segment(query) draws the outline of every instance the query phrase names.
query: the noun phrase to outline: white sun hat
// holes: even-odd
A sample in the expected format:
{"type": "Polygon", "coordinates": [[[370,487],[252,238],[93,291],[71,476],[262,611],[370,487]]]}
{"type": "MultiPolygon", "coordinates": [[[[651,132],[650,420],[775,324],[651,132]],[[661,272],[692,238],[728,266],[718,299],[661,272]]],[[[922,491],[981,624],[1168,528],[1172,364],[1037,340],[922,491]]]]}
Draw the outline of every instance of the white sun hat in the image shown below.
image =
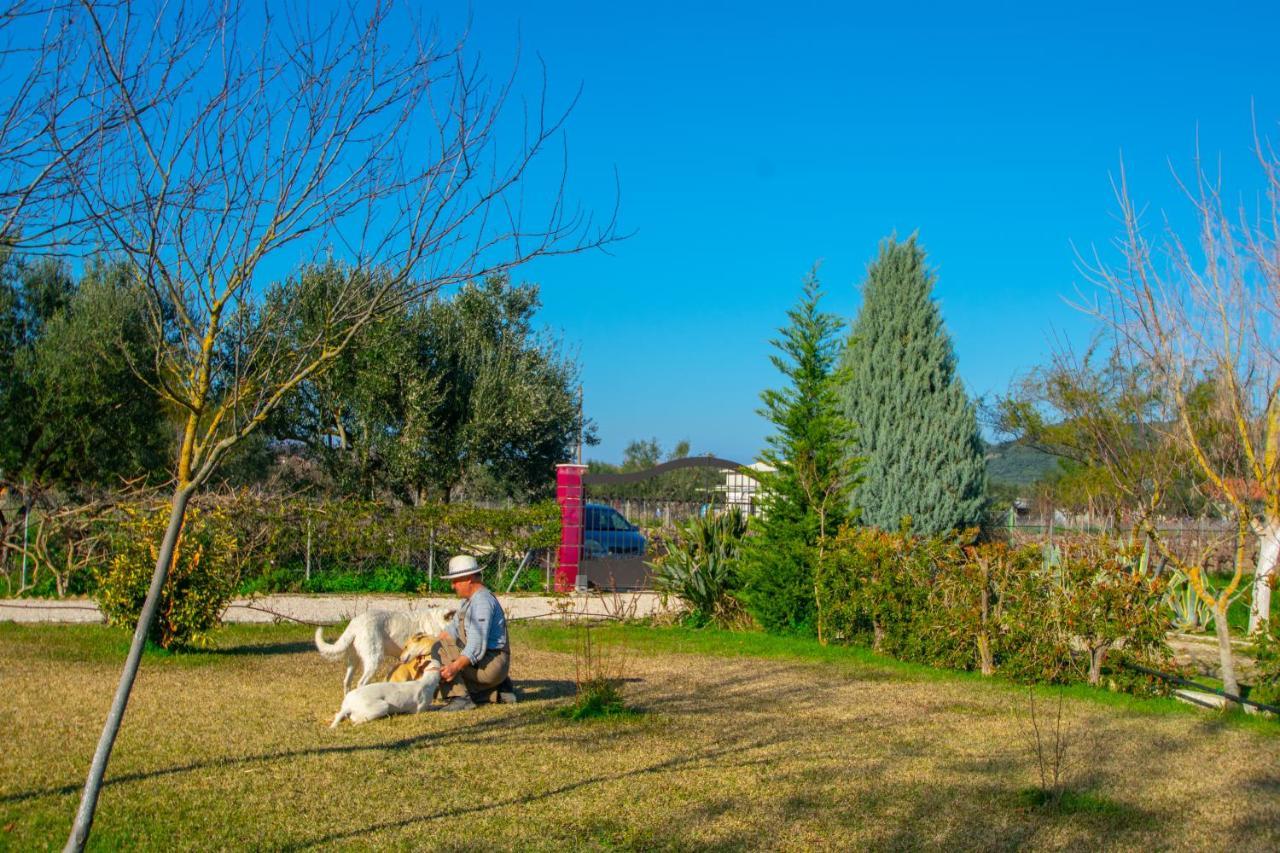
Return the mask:
{"type": "Polygon", "coordinates": [[[482,571],[475,557],[470,555],[458,555],[449,560],[447,573],[441,576],[443,580],[452,580],[480,573],[482,571]]]}

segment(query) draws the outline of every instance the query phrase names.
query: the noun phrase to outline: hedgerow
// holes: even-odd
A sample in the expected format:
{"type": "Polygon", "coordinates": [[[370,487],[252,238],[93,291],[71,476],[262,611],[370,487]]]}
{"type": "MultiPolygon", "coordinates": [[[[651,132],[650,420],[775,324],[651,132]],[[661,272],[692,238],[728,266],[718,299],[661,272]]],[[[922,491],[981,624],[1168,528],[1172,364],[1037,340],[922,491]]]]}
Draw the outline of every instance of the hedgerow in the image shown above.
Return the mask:
{"type": "Polygon", "coordinates": [[[1148,572],[1140,551],[1101,538],[1054,548],[1011,548],[1001,543],[976,544],[962,536],[928,538],[849,526],[832,539],[816,576],[816,593],[825,635],[841,642],[869,642],[875,650],[909,661],[1003,676],[1026,682],[1055,683],[1085,681],[1128,689],[1152,687],[1120,664],[1127,660],[1152,666],[1166,665],[1171,655],[1164,637],[1168,619],[1162,602],[1166,580],[1148,572]]]}
{"type": "MultiPolygon", "coordinates": [[[[344,499],[285,498],[249,492],[200,495],[191,505],[218,539],[219,558],[229,560],[225,573],[236,591],[246,594],[279,591],[372,591],[413,593],[427,590],[429,571],[462,552],[479,554],[489,582],[507,588],[528,551],[542,552],[560,542],[559,508],[552,502],[503,509],[459,504],[430,504],[414,507],[344,499]]],[[[116,494],[81,512],[73,504],[52,506],[38,521],[41,547],[25,570],[26,585],[17,586],[17,560],[11,559],[3,567],[8,594],[43,595],[96,594],[122,552],[140,566],[148,561],[141,550],[159,542],[161,531],[149,528],[139,519],[169,514],[166,501],[116,494]]],[[[540,566],[534,565],[519,573],[516,589],[540,589],[545,578],[540,566]]],[[[448,585],[437,581],[433,591],[448,592],[448,585]]]]}

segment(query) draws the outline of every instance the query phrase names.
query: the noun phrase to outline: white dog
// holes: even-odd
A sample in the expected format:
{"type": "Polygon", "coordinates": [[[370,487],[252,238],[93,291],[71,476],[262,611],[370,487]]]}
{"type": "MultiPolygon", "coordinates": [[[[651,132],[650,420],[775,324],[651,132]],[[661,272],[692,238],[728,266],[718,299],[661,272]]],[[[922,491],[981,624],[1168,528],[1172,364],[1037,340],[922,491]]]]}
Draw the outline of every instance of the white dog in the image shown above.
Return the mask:
{"type": "Polygon", "coordinates": [[[443,631],[451,614],[436,606],[429,606],[423,609],[412,611],[368,611],[353,618],[341,636],[332,645],[324,641],[322,628],[317,628],[315,640],[318,651],[327,658],[337,659],[345,656],[347,666],[343,683],[344,694],[349,691],[357,660],[362,664],[362,672],[357,687],[364,687],[371,680],[383,657],[395,657],[400,655],[404,646],[414,634],[425,633],[435,637],[443,631]]]}
{"type": "Polygon", "coordinates": [[[432,660],[423,676],[416,681],[396,682],[383,682],[368,684],[346,694],[339,710],[329,727],[335,729],[343,719],[349,719],[356,725],[376,719],[396,714],[411,714],[423,712],[430,708],[440,682],[440,664],[432,660]]]}

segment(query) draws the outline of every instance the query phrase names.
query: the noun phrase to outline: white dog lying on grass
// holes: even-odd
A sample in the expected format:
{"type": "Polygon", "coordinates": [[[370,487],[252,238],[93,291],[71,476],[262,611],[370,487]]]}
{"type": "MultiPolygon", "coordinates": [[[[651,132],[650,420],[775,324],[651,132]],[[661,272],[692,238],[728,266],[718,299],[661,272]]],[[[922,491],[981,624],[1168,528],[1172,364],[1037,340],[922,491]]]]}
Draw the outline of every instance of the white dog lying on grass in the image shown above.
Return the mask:
{"type": "Polygon", "coordinates": [[[414,714],[429,710],[440,683],[440,664],[432,660],[422,677],[415,681],[395,682],[383,682],[368,684],[346,694],[339,711],[329,726],[335,729],[342,720],[349,719],[356,725],[376,719],[396,714],[414,714]]]}
{"type": "Polygon", "coordinates": [[[332,645],[324,641],[322,627],[316,630],[315,643],[322,656],[332,659],[345,657],[347,666],[343,683],[344,694],[349,691],[357,660],[362,666],[362,674],[356,686],[362,688],[371,680],[383,658],[399,656],[405,645],[414,634],[423,633],[436,637],[443,631],[452,612],[434,605],[413,611],[389,611],[371,610],[354,617],[340,637],[332,645]]]}

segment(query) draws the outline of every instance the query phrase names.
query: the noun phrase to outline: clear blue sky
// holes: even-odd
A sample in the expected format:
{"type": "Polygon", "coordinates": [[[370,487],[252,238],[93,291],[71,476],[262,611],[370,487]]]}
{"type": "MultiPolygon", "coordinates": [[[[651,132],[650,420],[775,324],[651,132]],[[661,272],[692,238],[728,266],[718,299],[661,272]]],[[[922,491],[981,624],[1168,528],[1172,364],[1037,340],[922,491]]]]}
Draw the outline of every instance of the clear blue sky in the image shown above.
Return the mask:
{"type": "Polygon", "coordinates": [[[865,269],[883,236],[918,231],[939,278],[935,292],[956,349],[961,377],[974,396],[1003,391],[1014,376],[1044,360],[1054,334],[1083,342],[1090,327],[1062,299],[1082,283],[1072,246],[1104,245],[1116,234],[1110,180],[1123,153],[1136,194],[1157,209],[1179,207],[1168,164],[1189,167],[1198,133],[1203,153],[1221,158],[1229,183],[1242,189],[1259,186],[1251,151],[1252,116],[1275,138],[1280,127],[1280,14],[1276,3],[1070,3],[1035,11],[1026,3],[921,3],[858,9],[849,4],[488,2],[473,6],[472,42],[496,68],[507,67],[519,42],[527,72],[546,60],[553,102],[585,87],[568,130],[571,196],[602,212],[611,206],[615,167],[621,180],[621,228],[637,232],[611,253],[541,261],[517,276],[543,286],[544,319],[581,355],[587,415],[597,422],[601,444],[586,456],[618,462],[629,439],[655,437],[667,448],[686,438],[694,449],[750,462],[770,428],[756,413],[761,389],[779,384],[768,346],[810,267],[820,261],[828,310],[852,319],[865,269]]]}

